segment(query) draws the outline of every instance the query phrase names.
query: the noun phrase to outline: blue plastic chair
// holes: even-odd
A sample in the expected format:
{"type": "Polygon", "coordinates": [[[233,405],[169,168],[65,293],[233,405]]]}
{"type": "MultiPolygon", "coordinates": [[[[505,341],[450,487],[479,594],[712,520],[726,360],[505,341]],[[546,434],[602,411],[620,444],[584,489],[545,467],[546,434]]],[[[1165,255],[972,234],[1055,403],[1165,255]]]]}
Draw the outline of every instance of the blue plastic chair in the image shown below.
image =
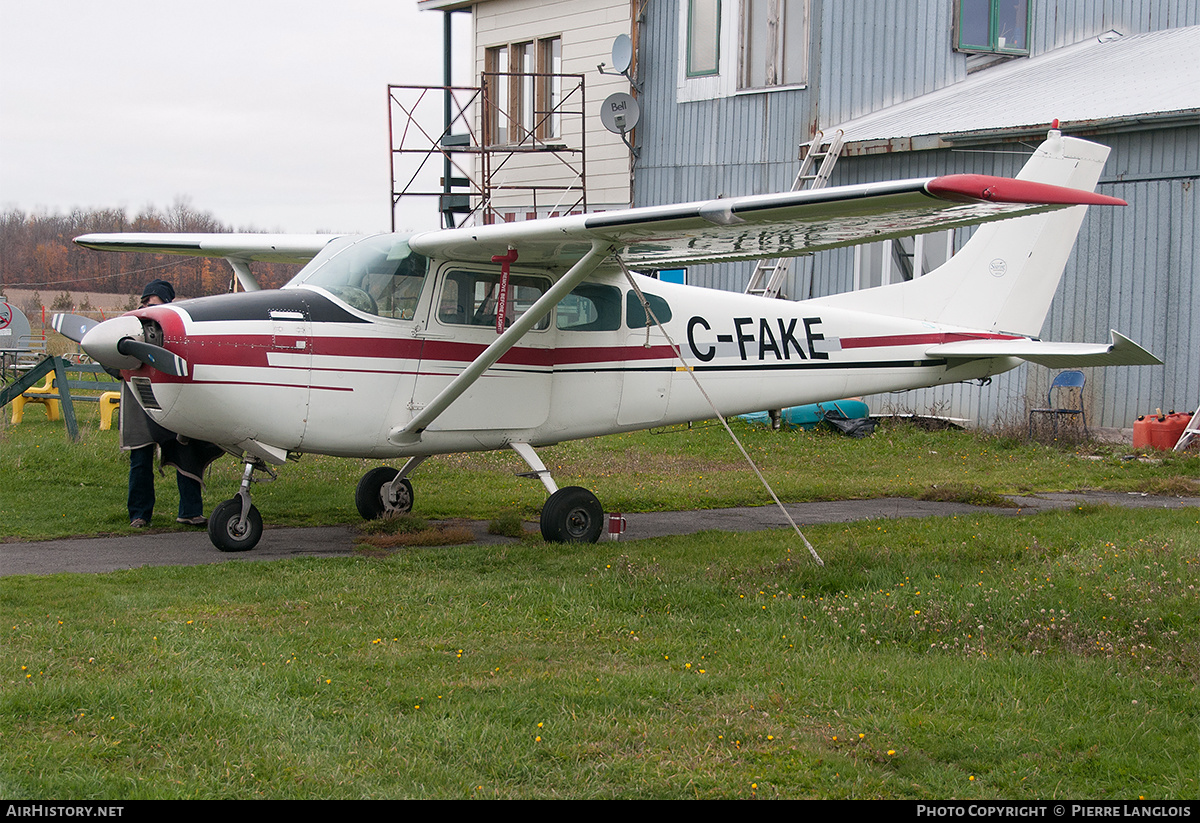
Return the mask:
{"type": "Polygon", "coordinates": [[[1085,439],[1088,435],[1083,402],[1083,390],[1085,382],[1085,374],[1079,370],[1065,370],[1056,375],[1051,384],[1047,396],[1047,407],[1030,410],[1028,438],[1032,440],[1034,415],[1047,415],[1051,416],[1053,436],[1057,438],[1059,417],[1073,417],[1078,416],[1082,423],[1085,439]],[[1054,391],[1066,391],[1068,399],[1072,396],[1071,389],[1078,389],[1076,394],[1078,407],[1063,405],[1061,399],[1057,406],[1054,401],[1054,391]]]}

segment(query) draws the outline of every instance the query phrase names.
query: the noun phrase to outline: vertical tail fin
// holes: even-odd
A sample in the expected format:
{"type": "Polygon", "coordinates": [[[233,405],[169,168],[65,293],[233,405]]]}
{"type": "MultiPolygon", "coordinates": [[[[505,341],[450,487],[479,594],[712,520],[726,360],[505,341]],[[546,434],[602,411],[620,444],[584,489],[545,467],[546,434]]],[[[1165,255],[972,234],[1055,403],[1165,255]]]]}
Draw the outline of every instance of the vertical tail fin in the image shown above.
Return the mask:
{"type": "MultiPolygon", "coordinates": [[[[981,225],[958,253],[931,273],[912,281],[817,299],[820,303],[844,308],[962,327],[1034,336],[1040,332],[1086,211],[1086,205],[981,225]]],[[[1110,148],[1076,138],[1062,137],[1058,131],[1053,131],[1027,162],[1016,178],[1094,191],[1110,148]]]]}

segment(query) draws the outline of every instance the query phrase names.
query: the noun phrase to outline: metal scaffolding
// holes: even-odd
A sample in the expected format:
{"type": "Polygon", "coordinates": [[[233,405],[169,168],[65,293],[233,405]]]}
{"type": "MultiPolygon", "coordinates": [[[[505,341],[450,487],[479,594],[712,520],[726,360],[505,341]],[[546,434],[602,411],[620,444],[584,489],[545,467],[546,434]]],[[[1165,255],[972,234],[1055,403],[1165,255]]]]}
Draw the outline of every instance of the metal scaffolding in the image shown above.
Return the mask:
{"type": "Polygon", "coordinates": [[[483,72],[479,87],[388,85],[392,231],[396,230],[396,211],[403,197],[435,198],[443,227],[483,224],[587,211],[584,76],[577,75],[483,72]],[[545,100],[550,95],[531,95],[526,103],[516,90],[526,87],[556,89],[553,101],[545,100]]]}

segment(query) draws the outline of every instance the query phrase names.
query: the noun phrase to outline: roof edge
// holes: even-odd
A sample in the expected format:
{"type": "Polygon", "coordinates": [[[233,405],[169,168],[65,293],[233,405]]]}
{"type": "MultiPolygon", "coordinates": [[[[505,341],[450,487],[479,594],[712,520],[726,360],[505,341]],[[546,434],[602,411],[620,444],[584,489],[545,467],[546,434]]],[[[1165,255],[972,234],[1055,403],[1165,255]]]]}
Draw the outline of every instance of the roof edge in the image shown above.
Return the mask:
{"type": "MultiPolygon", "coordinates": [[[[1050,124],[1036,123],[994,129],[938,134],[915,135],[885,139],[877,138],[846,142],[843,147],[843,156],[859,156],[952,148],[985,143],[1002,142],[1043,137],[1050,124]]],[[[1200,108],[1146,114],[1128,117],[1062,122],[1059,127],[1064,134],[1087,136],[1104,133],[1127,132],[1177,126],[1186,127],[1195,126],[1200,118],[1200,108]]]]}

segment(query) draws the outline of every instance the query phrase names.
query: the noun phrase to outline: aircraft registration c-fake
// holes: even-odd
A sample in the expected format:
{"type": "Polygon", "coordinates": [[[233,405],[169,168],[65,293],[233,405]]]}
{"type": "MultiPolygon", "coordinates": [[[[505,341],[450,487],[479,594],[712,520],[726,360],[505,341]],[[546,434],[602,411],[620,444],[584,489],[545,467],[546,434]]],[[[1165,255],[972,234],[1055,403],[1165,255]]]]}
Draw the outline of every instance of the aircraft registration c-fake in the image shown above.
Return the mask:
{"type": "Polygon", "coordinates": [[[152,420],[183,436],[214,442],[245,462],[241,490],[211,513],[208,533],[224,551],[247,551],[259,541],[263,520],[249,498],[253,475],[303,452],[407,462],[366,472],[355,493],[358,510],[367,519],[412,508],[411,472],[430,455],[511,448],[526,461],[551,493],[541,513],[542,534],[552,541],[595,541],[603,529],[602,505],[586,488],[558,488],[534,448],[567,440],[712,418],[708,399],[725,415],[985,378],[1030,360],[1050,367],[1157,364],[1159,359],[1114,331],[1108,344],[1046,343],[1037,338],[1087,206],[1125,205],[1121,200],[1093,193],[1109,148],[1051,132],[1015,179],[960,175],[755,196],[409,234],[322,236],[135,234],[86,235],[75,242],[93,249],[225,257],[248,290],[145,308],[98,324],[81,338],[85,352],[122,375],[152,420]],[[959,252],[940,268],[910,282],[796,302],[659,282],[627,271],[793,255],[985,222],[959,252]],[[251,261],[308,262],[281,290],[259,291],[248,268],[251,261]]]}

